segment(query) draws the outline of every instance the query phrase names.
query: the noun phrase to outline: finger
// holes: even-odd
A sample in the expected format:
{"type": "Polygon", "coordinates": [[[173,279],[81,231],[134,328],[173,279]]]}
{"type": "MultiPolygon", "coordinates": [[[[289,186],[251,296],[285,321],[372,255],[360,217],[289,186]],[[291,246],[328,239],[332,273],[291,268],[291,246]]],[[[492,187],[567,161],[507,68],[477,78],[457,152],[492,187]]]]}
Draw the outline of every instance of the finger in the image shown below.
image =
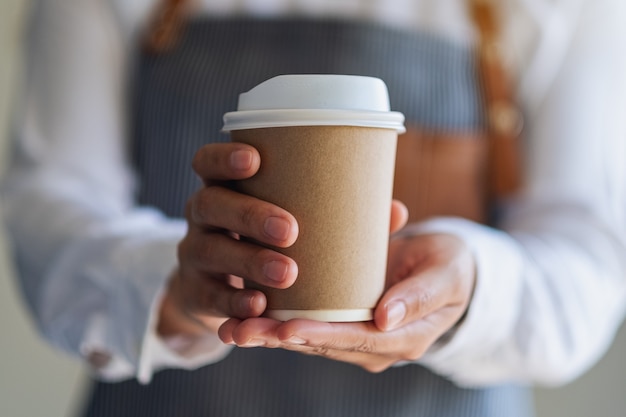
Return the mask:
{"type": "Polygon", "coordinates": [[[294,283],[298,273],[297,264],[290,258],[278,252],[250,243],[238,240],[221,233],[205,233],[196,229],[190,229],[187,236],[179,245],[178,249],[180,264],[186,268],[209,274],[235,275],[266,286],[277,288],[287,288],[294,283]]]}
{"type": "Polygon", "coordinates": [[[288,212],[270,203],[219,186],[210,186],[201,189],[192,196],[189,211],[189,220],[199,227],[208,228],[216,228],[230,231],[248,237],[265,244],[280,247],[288,247],[294,243],[298,235],[299,230],[297,220],[288,212]]]}
{"type": "Polygon", "coordinates": [[[387,280],[392,284],[380,301],[374,314],[375,322],[380,329],[388,331],[413,320],[417,320],[444,306],[453,308],[458,319],[463,315],[471,299],[475,278],[475,263],[473,255],[467,246],[458,238],[448,235],[424,235],[392,241],[390,252],[387,275],[387,280]]]}
{"type": "Polygon", "coordinates": [[[166,291],[161,301],[157,326],[157,333],[161,336],[166,338],[173,337],[180,335],[187,335],[193,337],[197,337],[205,335],[209,332],[216,332],[224,320],[223,318],[199,319],[190,319],[189,315],[180,308],[180,302],[175,302],[174,298],[170,291],[166,291]]]}
{"type": "Polygon", "coordinates": [[[181,269],[180,278],[171,283],[172,298],[182,312],[190,318],[200,322],[207,317],[233,317],[242,318],[257,317],[262,314],[266,306],[266,299],[264,294],[257,290],[232,288],[227,282],[211,278],[193,271],[187,272],[181,269]]]}
{"type": "Polygon", "coordinates": [[[260,157],[258,151],[254,148],[248,145],[239,143],[215,143],[205,145],[197,151],[192,161],[192,168],[201,179],[206,183],[217,180],[234,180],[248,178],[256,173],[260,165],[260,157]]]}
{"type": "Polygon", "coordinates": [[[283,323],[276,320],[260,317],[258,318],[252,318],[242,321],[236,326],[232,327],[231,332],[231,336],[234,343],[241,347],[257,347],[261,346],[268,347],[280,347],[281,343],[277,336],[276,330],[283,323]]]}
{"type": "Polygon", "coordinates": [[[401,360],[391,355],[383,355],[325,348],[320,346],[294,345],[289,345],[283,344],[281,348],[292,351],[313,356],[318,356],[333,360],[353,364],[373,373],[379,373],[384,371],[401,360]]]}
{"type": "Polygon", "coordinates": [[[409,215],[408,209],[405,204],[398,200],[392,200],[390,228],[391,234],[399,230],[406,225],[409,215]]]}
{"type": "Polygon", "coordinates": [[[380,330],[389,331],[399,328],[410,322],[420,320],[457,299],[456,289],[447,271],[436,268],[429,268],[410,278],[401,281],[392,286],[383,296],[375,310],[374,321],[380,330]]]}
{"type": "Polygon", "coordinates": [[[236,344],[232,336],[234,329],[243,321],[236,318],[230,318],[221,325],[218,330],[218,336],[223,343],[231,345],[235,345],[236,344]]]}
{"type": "Polygon", "coordinates": [[[284,324],[277,330],[279,338],[285,349],[322,356],[333,359],[352,363],[360,366],[372,372],[379,372],[400,361],[413,361],[419,359],[425,352],[445,331],[449,326],[452,319],[448,317],[447,311],[442,310],[420,321],[414,322],[392,332],[382,332],[370,323],[323,323],[299,321],[295,320],[284,324]]]}
{"type": "Polygon", "coordinates": [[[382,332],[371,322],[337,323],[332,323],[298,319],[285,322],[277,329],[277,334],[280,341],[286,344],[306,346],[316,348],[319,353],[333,350],[337,350],[346,352],[374,354],[390,352],[396,349],[396,344],[389,335],[382,332]]]}

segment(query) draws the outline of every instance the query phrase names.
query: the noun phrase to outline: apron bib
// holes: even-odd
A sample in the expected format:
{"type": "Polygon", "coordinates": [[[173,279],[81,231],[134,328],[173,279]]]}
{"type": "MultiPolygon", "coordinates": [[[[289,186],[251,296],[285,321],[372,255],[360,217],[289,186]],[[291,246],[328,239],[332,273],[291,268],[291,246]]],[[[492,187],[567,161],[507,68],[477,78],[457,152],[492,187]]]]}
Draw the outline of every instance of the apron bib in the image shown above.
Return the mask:
{"type": "MultiPolygon", "coordinates": [[[[142,55],[135,75],[134,156],[140,182],[139,203],[157,207],[170,216],[182,217],[186,199],[201,186],[189,164],[198,148],[211,141],[229,141],[228,136],[220,133],[223,113],[237,109],[237,95],[276,75],[292,73],[338,73],[381,77],[388,86],[392,109],[404,113],[411,132],[402,142],[414,138],[405,146],[401,142],[399,155],[409,158],[398,163],[424,167],[402,184],[396,183],[397,197],[416,199],[411,217],[418,219],[433,214],[450,214],[479,219],[483,208],[462,199],[446,201],[450,194],[473,194],[471,187],[483,188],[481,165],[484,151],[478,134],[484,125],[473,51],[427,33],[402,31],[375,24],[338,21],[290,20],[255,20],[242,18],[225,20],[200,19],[189,21],[175,49],[161,55],[142,55]],[[428,187],[432,176],[444,177],[453,191],[442,193],[442,187],[428,187]],[[452,147],[458,151],[445,162],[440,150],[452,147]]],[[[529,390],[512,384],[479,389],[463,389],[418,365],[402,366],[374,375],[352,365],[281,350],[236,348],[223,360],[195,371],[167,370],[157,373],[149,385],[141,385],[134,380],[117,383],[96,382],[84,414],[89,417],[238,416],[299,417],[399,416],[448,417],[528,417],[533,415],[529,390]]]]}

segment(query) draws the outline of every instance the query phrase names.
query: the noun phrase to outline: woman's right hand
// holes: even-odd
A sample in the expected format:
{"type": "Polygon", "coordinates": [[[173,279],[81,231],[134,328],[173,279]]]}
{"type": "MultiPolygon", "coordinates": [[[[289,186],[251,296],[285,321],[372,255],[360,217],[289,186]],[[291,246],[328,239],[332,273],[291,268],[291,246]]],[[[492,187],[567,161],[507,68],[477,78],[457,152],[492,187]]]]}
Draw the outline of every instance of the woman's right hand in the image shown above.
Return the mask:
{"type": "Polygon", "coordinates": [[[162,337],[203,335],[208,331],[215,332],[227,318],[243,319],[260,316],[267,306],[264,294],[257,290],[243,289],[242,278],[270,287],[287,288],[293,284],[297,275],[297,265],[293,260],[273,250],[239,239],[244,236],[261,243],[277,247],[288,247],[294,243],[298,235],[298,225],[295,218],[288,212],[270,203],[234,191],[227,186],[228,181],[245,179],[252,176],[258,171],[261,161],[257,150],[250,146],[239,143],[219,143],[206,145],[197,152],[193,161],[193,168],[205,185],[191,197],[186,205],[187,233],[178,248],[179,267],[172,277],[162,303],[157,331],[162,337]]]}

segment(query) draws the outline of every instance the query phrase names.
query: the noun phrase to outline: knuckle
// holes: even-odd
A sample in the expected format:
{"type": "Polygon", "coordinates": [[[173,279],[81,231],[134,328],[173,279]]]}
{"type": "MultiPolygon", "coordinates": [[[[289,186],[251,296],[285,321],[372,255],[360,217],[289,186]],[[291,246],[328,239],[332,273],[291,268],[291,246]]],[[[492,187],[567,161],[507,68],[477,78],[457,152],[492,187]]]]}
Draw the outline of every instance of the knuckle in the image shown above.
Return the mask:
{"type": "Polygon", "coordinates": [[[190,312],[195,315],[199,315],[200,314],[205,315],[210,314],[214,314],[220,310],[216,293],[212,291],[196,291],[191,295],[191,299],[189,304],[190,312]]]}
{"type": "Polygon", "coordinates": [[[191,197],[186,201],[184,211],[185,218],[190,222],[193,221],[192,217],[194,201],[195,197],[191,197]]]}
{"type": "Polygon", "coordinates": [[[228,312],[227,312],[229,316],[241,316],[240,312],[243,306],[246,312],[251,309],[249,300],[247,300],[242,297],[230,296],[225,303],[228,307],[228,312]]]}
{"type": "Polygon", "coordinates": [[[193,170],[198,174],[204,164],[205,159],[206,161],[206,157],[207,151],[206,146],[203,146],[195,153],[192,159],[191,166],[193,170]]]}
{"type": "Polygon", "coordinates": [[[419,305],[426,307],[432,304],[433,299],[433,295],[431,291],[429,289],[425,289],[421,291],[420,292],[418,296],[418,301],[419,305]]]}
{"type": "Polygon", "coordinates": [[[359,343],[355,345],[353,350],[356,352],[363,353],[372,353],[376,351],[375,347],[375,343],[374,341],[369,339],[366,339],[359,342],[359,343]]]}
{"type": "Polygon", "coordinates": [[[255,279],[265,281],[263,270],[264,267],[267,263],[272,261],[275,256],[274,252],[268,249],[260,248],[254,251],[251,256],[249,256],[240,263],[240,266],[246,278],[255,279]]]}
{"type": "Polygon", "coordinates": [[[192,201],[191,212],[191,218],[194,223],[199,224],[206,224],[210,223],[211,213],[213,202],[215,198],[215,187],[206,187],[197,192],[192,201]]]}
{"type": "Polygon", "coordinates": [[[427,288],[421,288],[416,295],[416,300],[417,306],[419,310],[427,310],[431,306],[433,302],[434,296],[431,290],[427,288]]]}
{"type": "Polygon", "coordinates": [[[238,215],[240,223],[246,228],[255,227],[255,220],[257,216],[257,210],[253,204],[248,203],[240,205],[239,215],[238,215]]]}
{"type": "Polygon", "coordinates": [[[315,346],[310,350],[317,355],[328,357],[330,356],[330,349],[326,346],[315,346]]]}
{"type": "Polygon", "coordinates": [[[214,144],[207,144],[198,149],[192,158],[191,165],[192,169],[205,181],[210,180],[214,173],[215,168],[219,168],[221,164],[220,155],[217,151],[218,147],[214,144]]]}
{"type": "Polygon", "coordinates": [[[178,244],[176,248],[177,259],[181,273],[185,270],[188,264],[190,254],[191,250],[189,242],[189,238],[187,236],[181,240],[178,244]]]}
{"type": "Polygon", "coordinates": [[[198,312],[202,311],[203,302],[199,298],[202,293],[195,290],[195,285],[191,281],[194,279],[188,276],[183,276],[180,285],[181,289],[180,293],[181,309],[186,316],[189,317],[195,316],[198,312]]]}
{"type": "Polygon", "coordinates": [[[215,241],[215,239],[209,238],[205,238],[203,242],[196,247],[195,252],[195,258],[198,263],[203,265],[210,266],[214,265],[217,261],[219,257],[217,251],[218,246],[215,241]]]}

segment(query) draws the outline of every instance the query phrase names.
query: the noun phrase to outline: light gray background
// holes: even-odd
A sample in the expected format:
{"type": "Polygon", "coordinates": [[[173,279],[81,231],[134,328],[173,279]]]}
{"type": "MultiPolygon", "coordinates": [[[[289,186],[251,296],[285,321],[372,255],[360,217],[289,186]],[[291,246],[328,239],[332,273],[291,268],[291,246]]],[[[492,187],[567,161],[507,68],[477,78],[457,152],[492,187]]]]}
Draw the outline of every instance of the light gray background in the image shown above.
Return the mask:
{"type": "MultiPolygon", "coordinates": [[[[19,298],[7,253],[8,247],[0,232],[0,417],[72,417],[82,398],[86,387],[86,370],[78,363],[43,343],[37,333],[19,298]]],[[[626,352],[626,329],[622,329],[612,347],[604,359],[581,379],[563,388],[537,390],[537,408],[539,417],[626,417],[626,362],[623,357],[626,352]]],[[[20,25],[28,4],[27,0],[0,0],[0,172],[7,157],[6,140],[8,113],[15,84],[20,72],[15,58],[20,39],[20,25]]]]}

